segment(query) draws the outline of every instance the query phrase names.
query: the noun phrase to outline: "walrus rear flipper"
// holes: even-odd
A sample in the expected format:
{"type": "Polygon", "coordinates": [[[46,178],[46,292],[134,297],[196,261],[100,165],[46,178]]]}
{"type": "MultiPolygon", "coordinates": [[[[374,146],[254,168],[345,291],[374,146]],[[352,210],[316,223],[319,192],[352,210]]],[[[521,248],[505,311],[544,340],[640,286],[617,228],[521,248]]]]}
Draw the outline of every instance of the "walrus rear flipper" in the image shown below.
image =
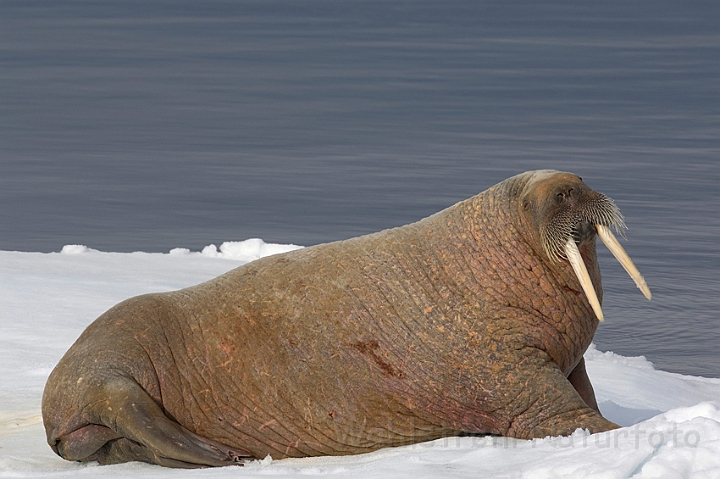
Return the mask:
{"type": "Polygon", "coordinates": [[[246,451],[234,449],[195,434],[167,417],[162,410],[134,380],[127,378],[117,378],[95,390],[95,397],[88,401],[88,407],[101,425],[89,424],[56,439],[53,449],[67,460],[98,461],[103,465],[131,461],[142,461],[170,467],[193,468],[211,466],[223,466],[242,463],[244,459],[249,459],[253,456],[246,451]]]}

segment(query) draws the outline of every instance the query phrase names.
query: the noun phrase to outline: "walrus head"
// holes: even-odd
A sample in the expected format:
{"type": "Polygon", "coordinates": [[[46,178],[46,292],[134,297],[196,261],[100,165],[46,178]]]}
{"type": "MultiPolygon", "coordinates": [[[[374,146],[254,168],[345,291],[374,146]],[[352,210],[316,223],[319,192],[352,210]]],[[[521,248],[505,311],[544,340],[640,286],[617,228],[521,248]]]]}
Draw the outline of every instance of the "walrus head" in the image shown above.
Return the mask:
{"type": "Polygon", "coordinates": [[[588,272],[579,250],[579,246],[591,241],[596,233],[636,283],[647,299],[651,299],[651,293],[643,278],[612,232],[610,228],[621,234],[626,228],[623,217],[618,208],[610,198],[589,188],[578,175],[550,170],[533,171],[520,194],[520,204],[523,211],[534,226],[545,254],[551,262],[569,261],[599,321],[603,321],[603,313],[588,272]]]}

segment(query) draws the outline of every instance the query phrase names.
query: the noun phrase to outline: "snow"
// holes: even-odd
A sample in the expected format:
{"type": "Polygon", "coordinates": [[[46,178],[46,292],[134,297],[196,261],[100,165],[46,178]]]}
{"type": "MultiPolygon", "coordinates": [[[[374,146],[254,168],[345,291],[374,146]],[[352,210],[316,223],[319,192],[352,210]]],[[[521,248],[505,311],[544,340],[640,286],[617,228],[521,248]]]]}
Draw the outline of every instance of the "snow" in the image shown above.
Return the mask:
{"type": "Polygon", "coordinates": [[[264,256],[294,249],[298,246],[269,244],[257,239],[206,246],[200,253],[178,247],[166,254],[100,252],[82,245],[66,245],[59,254],[0,252],[0,477],[201,478],[301,477],[456,478],[498,477],[535,479],[563,477],[582,478],[719,478],[720,473],[720,379],[693,377],[658,371],[644,357],[624,357],[591,347],[586,354],[587,367],[603,414],[624,428],[590,436],[579,430],[571,436],[526,441],[497,437],[454,437],[357,456],[278,460],[269,457],[242,467],[180,471],[139,463],[105,466],[67,462],[54,455],[46,444],[40,414],[42,388],[53,366],[86,326],[101,313],[124,298],[147,292],[172,290],[207,280],[246,262],[264,256]]]}

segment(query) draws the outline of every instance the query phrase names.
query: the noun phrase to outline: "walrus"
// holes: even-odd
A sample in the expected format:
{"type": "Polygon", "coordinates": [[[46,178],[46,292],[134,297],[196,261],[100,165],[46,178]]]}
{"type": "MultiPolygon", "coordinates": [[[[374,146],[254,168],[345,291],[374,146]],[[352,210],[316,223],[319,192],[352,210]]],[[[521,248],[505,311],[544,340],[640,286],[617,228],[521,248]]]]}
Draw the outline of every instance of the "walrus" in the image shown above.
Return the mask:
{"type": "Polygon", "coordinates": [[[580,177],[570,173],[542,170],[516,175],[471,198],[413,224],[347,240],[318,245],[253,261],[207,282],[179,291],[143,295],[123,301],[91,323],[50,374],[43,395],[42,410],[49,446],[64,459],[108,464],[136,460],[174,467],[198,467],[240,464],[253,459],[356,454],[453,435],[486,434],[528,439],[571,434],[579,428],[595,433],[619,427],[601,416],[582,358],[602,317],[602,293],[595,238],[600,236],[649,299],[649,288],[610,230],[624,230],[624,218],[612,200],[586,186],[580,177]]]}

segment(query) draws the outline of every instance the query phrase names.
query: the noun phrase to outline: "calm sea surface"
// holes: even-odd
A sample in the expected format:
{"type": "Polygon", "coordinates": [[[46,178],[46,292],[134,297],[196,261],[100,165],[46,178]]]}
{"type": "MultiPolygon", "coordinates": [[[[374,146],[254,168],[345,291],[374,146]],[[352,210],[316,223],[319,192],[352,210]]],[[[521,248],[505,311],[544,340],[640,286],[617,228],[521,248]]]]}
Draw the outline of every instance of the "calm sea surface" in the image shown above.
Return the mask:
{"type": "Polygon", "coordinates": [[[544,167],[578,172],[591,187],[616,199],[630,227],[625,245],[652,289],[655,298],[648,303],[602,247],[606,319],[595,336],[598,347],[625,355],[645,355],[662,370],[720,378],[720,3],[712,1],[594,2],[479,1],[181,1],[30,2],[0,1],[0,250],[59,251],[64,244],[78,243],[106,251],[167,251],[175,247],[198,249],[211,243],[260,237],[267,241],[308,245],[359,235],[418,220],[519,172],[544,167]]]}

